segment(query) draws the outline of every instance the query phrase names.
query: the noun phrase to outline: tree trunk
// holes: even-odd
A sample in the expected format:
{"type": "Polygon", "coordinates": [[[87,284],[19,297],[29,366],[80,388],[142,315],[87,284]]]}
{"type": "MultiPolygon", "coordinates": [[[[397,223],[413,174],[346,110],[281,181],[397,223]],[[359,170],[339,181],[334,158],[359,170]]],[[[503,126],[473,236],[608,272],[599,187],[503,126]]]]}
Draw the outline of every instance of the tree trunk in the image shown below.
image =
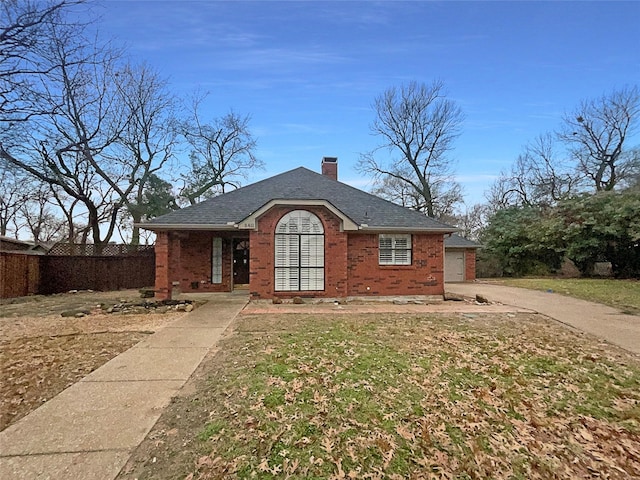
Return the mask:
{"type": "Polygon", "coordinates": [[[133,221],[133,228],[132,232],[131,245],[139,245],[140,243],[140,228],[136,224],[140,222],[142,217],[141,213],[137,213],[131,212],[132,217],[133,221]]]}

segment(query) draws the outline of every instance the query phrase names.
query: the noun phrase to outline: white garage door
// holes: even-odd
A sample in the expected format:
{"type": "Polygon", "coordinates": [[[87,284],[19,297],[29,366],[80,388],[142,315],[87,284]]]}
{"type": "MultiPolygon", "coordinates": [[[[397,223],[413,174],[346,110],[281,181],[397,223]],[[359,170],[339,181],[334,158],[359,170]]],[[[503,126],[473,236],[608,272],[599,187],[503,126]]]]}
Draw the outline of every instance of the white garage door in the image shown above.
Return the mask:
{"type": "Polygon", "coordinates": [[[444,267],[445,275],[445,282],[460,282],[464,281],[464,251],[445,251],[445,263],[444,267]]]}

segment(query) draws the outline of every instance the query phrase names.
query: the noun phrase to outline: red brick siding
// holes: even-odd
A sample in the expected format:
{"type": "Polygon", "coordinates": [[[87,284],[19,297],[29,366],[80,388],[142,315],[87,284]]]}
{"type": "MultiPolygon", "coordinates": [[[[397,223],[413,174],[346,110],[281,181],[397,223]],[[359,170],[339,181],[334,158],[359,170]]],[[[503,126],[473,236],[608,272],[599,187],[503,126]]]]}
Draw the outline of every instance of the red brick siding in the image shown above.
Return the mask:
{"type": "Polygon", "coordinates": [[[182,292],[228,292],[232,290],[233,251],[233,238],[247,237],[245,232],[188,232],[181,241],[180,266],[177,280],[180,282],[180,288],[182,292]],[[211,283],[212,267],[212,244],[214,236],[222,238],[222,283],[211,283]],[[192,282],[197,282],[197,288],[192,287],[192,282]]]}
{"type": "Polygon", "coordinates": [[[159,299],[170,299],[172,290],[171,285],[171,275],[172,259],[170,255],[169,236],[169,232],[157,232],[155,248],[156,265],[155,274],[155,296],[159,299]]]}
{"type": "Polygon", "coordinates": [[[344,232],[340,232],[340,220],[324,207],[309,206],[301,207],[282,206],[272,208],[258,219],[258,231],[250,231],[250,290],[252,298],[290,298],[295,296],[314,297],[344,297],[347,293],[347,236],[344,232]],[[303,209],[311,212],[318,216],[324,226],[325,258],[325,291],[276,292],[274,286],[275,271],[274,266],[274,259],[275,229],[278,222],[287,212],[303,209]]]}
{"type": "Polygon", "coordinates": [[[412,265],[398,266],[379,265],[378,254],[378,234],[350,234],[348,244],[348,296],[377,295],[381,296],[398,295],[440,295],[444,293],[443,278],[443,234],[412,234],[412,265]]]}
{"type": "MultiPolygon", "coordinates": [[[[232,290],[233,256],[233,238],[250,237],[250,291],[252,298],[289,298],[296,296],[327,298],[374,295],[443,295],[443,236],[439,234],[417,234],[412,236],[412,266],[381,266],[378,262],[378,235],[341,232],[339,219],[324,207],[315,206],[305,207],[282,206],[272,208],[258,219],[258,230],[247,232],[158,232],[156,247],[156,297],[170,299],[173,282],[179,282],[180,292],[226,292],[232,290]],[[324,291],[276,292],[274,286],[275,228],[281,217],[290,211],[303,208],[316,214],[323,223],[325,247],[325,287],[324,291]],[[211,262],[212,240],[215,235],[223,238],[223,261],[222,284],[211,284],[211,262]],[[192,282],[197,282],[197,288],[192,288],[192,282]]],[[[473,261],[467,260],[467,276],[471,265],[475,275],[475,251],[473,261]]]]}
{"type": "Polygon", "coordinates": [[[465,249],[465,276],[464,281],[474,281],[476,278],[476,249],[465,249]]]}

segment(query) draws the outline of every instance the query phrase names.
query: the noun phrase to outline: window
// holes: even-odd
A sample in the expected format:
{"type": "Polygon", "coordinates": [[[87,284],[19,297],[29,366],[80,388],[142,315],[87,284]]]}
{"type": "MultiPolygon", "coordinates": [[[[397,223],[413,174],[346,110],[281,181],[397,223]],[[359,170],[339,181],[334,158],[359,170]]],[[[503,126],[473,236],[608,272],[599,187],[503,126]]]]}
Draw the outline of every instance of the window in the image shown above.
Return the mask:
{"type": "Polygon", "coordinates": [[[381,234],[379,237],[379,265],[411,265],[411,254],[412,242],[411,235],[396,235],[381,234]]]}
{"type": "Polygon", "coordinates": [[[214,237],[212,244],[212,266],[211,283],[222,283],[222,238],[218,237],[214,237]]]}
{"type": "Polygon", "coordinates": [[[286,291],[324,290],[324,233],[323,226],[319,218],[311,212],[300,210],[295,210],[283,216],[276,226],[275,245],[275,291],[286,291]]]}

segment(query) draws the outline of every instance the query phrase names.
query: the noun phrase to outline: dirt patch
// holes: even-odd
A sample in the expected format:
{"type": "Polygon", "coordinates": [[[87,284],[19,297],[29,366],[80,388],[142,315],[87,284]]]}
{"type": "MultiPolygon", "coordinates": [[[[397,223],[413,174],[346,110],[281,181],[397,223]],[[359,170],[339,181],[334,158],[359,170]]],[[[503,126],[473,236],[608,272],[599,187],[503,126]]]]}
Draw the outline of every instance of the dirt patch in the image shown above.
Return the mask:
{"type": "Polygon", "coordinates": [[[155,332],[185,314],[181,312],[130,314],[104,314],[101,306],[128,302],[140,302],[140,295],[135,289],[115,292],[87,292],[5,299],[0,302],[0,430],[4,429],[108,361],[137,343],[146,336],[155,332]],[[91,312],[83,317],[62,317],[60,313],[75,309],[91,312]]]}
{"type": "Polygon", "coordinates": [[[413,313],[418,314],[447,313],[451,314],[460,313],[478,314],[487,313],[529,313],[531,310],[494,302],[481,304],[472,299],[463,299],[459,301],[446,301],[434,303],[415,304],[409,303],[379,302],[371,302],[357,301],[341,303],[326,302],[299,304],[288,303],[278,304],[260,300],[250,302],[241,313],[245,315],[258,315],[271,314],[275,315],[288,314],[314,314],[347,315],[370,313],[374,314],[381,313],[413,313]]]}

